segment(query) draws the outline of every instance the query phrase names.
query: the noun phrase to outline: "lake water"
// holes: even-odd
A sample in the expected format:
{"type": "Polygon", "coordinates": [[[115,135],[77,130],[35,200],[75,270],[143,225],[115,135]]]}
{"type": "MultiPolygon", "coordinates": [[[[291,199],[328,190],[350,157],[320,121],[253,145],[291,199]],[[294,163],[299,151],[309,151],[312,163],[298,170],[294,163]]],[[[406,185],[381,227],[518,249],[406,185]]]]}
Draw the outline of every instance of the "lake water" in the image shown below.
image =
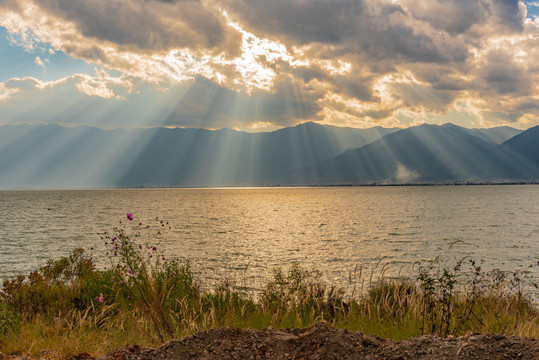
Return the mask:
{"type": "Polygon", "coordinates": [[[225,277],[231,277],[257,289],[270,275],[273,267],[286,267],[295,262],[321,270],[328,281],[347,286],[349,272],[362,265],[364,277],[372,272],[377,276],[385,264],[385,275],[412,274],[414,262],[441,256],[449,261],[467,256],[485,263],[484,268],[499,268],[503,270],[523,269],[533,264],[532,276],[538,277],[539,245],[539,186],[529,185],[506,186],[346,187],[314,188],[180,189],[58,191],[0,191],[0,279],[37,269],[49,259],[62,257],[75,247],[83,247],[94,253],[96,259],[102,258],[104,246],[99,234],[113,229],[121,221],[128,227],[137,227],[138,223],[158,225],[157,217],[168,222],[169,227],[158,245],[170,256],[190,260],[194,271],[205,284],[211,285],[225,277]],[[133,212],[135,221],[125,223],[126,212],[133,212]]]}

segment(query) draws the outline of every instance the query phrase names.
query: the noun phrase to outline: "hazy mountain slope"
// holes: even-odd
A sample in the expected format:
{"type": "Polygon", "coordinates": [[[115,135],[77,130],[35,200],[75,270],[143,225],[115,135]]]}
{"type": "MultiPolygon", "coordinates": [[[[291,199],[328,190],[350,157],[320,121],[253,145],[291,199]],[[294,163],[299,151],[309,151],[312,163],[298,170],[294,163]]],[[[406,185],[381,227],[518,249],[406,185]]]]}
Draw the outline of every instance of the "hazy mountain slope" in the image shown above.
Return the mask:
{"type": "Polygon", "coordinates": [[[120,131],[109,131],[88,127],[80,127],[68,128],[56,125],[23,125],[19,126],[6,126],[0,127],[0,187],[93,187],[99,184],[110,185],[102,180],[109,178],[117,165],[118,151],[118,146],[127,135],[132,138],[133,133],[120,131]]]}
{"type": "MultiPolygon", "coordinates": [[[[516,129],[506,126],[501,126],[497,127],[483,129],[476,129],[478,128],[471,129],[467,129],[459,126],[459,128],[471,135],[477,136],[486,141],[493,142],[497,144],[500,144],[509,139],[523,132],[522,130],[516,129]]],[[[446,124],[442,126],[457,126],[452,124],[446,124]]]]}
{"type": "Polygon", "coordinates": [[[370,144],[341,154],[335,158],[312,167],[299,170],[289,176],[283,175],[283,182],[291,183],[328,184],[350,184],[375,182],[380,183],[439,182],[450,181],[500,181],[510,179],[518,172],[512,157],[503,153],[496,144],[482,140],[479,136],[470,135],[466,129],[454,125],[448,126],[423,125],[391,133],[370,144]]]}
{"type": "Polygon", "coordinates": [[[503,151],[509,153],[516,157],[517,156],[522,157],[521,164],[523,170],[520,174],[521,177],[530,177],[535,178],[539,177],[539,126],[536,126],[527,130],[516,136],[504,142],[499,148],[503,151]]]}
{"type": "Polygon", "coordinates": [[[379,128],[363,129],[343,128],[306,123],[272,132],[251,134],[229,130],[173,129],[161,128],[126,130],[106,130],[82,126],[70,128],[54,125],[0,126],[0,188],[45,188],[167,186],[231,186],[297,184],[330,184],[384,182],[394,183],[440,181],[475,180],[536,179],[539,175],[537,168],[537,129],[531,129],[498,146],[492,138],[498,139],[519,130],[499,128],[476,131],[449,124],[443,126],[427,125],[400,130],[379,128]]]}
{"type": "Polygon", "coordinates": [[[358,129],[344,129],[308,123],[268,133],[252,134],[227,130],[212,131],[189,129],[160,129],[154,130],[153,136],[132,166],[125,173],[120,183],[129,186],[142,184],[192,186],[261,185],[275,184],[276,175],[300,167],[312,165],[335,156],[347,148],[360,146],[375,140],[394,130],[379,128],[362,130],[358,129]]]}
{"type": "Polygon", "coordinates": [[[0,127],[0,187],[55,187],[152,186],[266,185],[274,183],[277,174],[290,171],[295,168],[312,165],[331,158],[348,148],[359,147],[397,129],[374,128],[370,129],[350,129],[307,123],[273,132],[252,134],[228,130],[174,129],[160,128],[129,130],[105,130],[88,127],[77,127],[69,128],[56,125],[25,125],[0,127]]]}

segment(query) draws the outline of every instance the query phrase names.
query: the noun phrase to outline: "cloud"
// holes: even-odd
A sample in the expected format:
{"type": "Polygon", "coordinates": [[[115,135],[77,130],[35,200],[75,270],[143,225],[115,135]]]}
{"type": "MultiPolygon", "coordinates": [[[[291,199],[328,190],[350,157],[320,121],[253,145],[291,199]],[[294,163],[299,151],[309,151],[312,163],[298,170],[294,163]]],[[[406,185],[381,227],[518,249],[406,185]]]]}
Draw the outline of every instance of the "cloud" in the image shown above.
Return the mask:
{"type": "Polygon", "coordinates": [[[485,22],[488,17],[488,7],[486,2],[482,1],[471,1],[463,0],[451,1],[435,0],[425,1],[407,0],[402,2],[403,6],[418,20],[425,22],[438,31],[443,31],[452,36],[467,33],[474,25],[478,25],[485,22]]]}
{"type": "Polygon", "coordinates": [[[405,8],[388,1],[342,0],[327,2],[292,0],[278,0],[270,2],[261,0],[250,1],[242,0],[226,0],[226,4],[232,9],[232,16],[254,33],[265,34],[290,46],[309,46],[310,54],[322,57],[350,54],[372,60],[393,59],[430,62],[435,61],[446,61],[467,56],[466,49],[457,42],[445,41],[444,37],[434,32],[427,33],[421,29],[410,15],[405,8]]]}
{"type": "Polygon", "coordinates": [[[203,49],[221,47],[227,40],[227,27],[224,19],[203,1],[146,1],[134,0],[130,1],[112,0],[35,0],[35,4],[47,15],[54,15],[74,24],[83,37],[104,40],[122,46],[133,46],[141,50],[169,50],[177,48],[203,49]]]}
{"type": "Polygon", "coordinates": [[[98,71],[95,75],[83,74],[78,74],[53,81],[45,82],[31,77],[11,79],[0,84],[0,120],[3,124],[32,123],[55,123],[67,125],[88,125],[106,128],[114,128],[121,127],[125,128],[155,126],[162,125],[165,119],[172,110],[173,99],[178,97],[182,93],[176,89],[166,92],[153,86],[149,86],[137,80],[120,76],[114,76],[98,71]]]}
{"type": "MultiPolygon", "coordinates": [[[[526,5],[516,0],[343,0],[327,1],[305,0],[78,0],[5,0],[0,2],[0,23],[30,51],[41,44],[47,44],[48,49],[94,64],[97,69],[96,75],[78,74],[67,80],[79,94],[111,100],[131,101],[130,91],[147,86],[178,93],[183,97],[174,100],[166,121],[172,125],[202,127],[235,127],[249,129],[264,123],[273,126],[285,126],[308,120],[351,126],[402,125],[403,114],[415,121],[435,121],[452,112],[463,112],[485,126],[504,123],[528,126],[539,123],[537,107],[539,87],[539,21],[526,20],[526,5]]],[[[23,92],[4,84],[0,97],[3,101],[23,92]]],[[[36,63],[43,66],[45,61],[36,56],[36,63]]]]}
{"type": "Polygon", "coordinates": [[[257,91],[249,95],[222,87],[216,83],[199,77],[191,83],[187,90],[175,106],[173,111],[168,118],[165,125],[170,126],[195,127],[202,124],[207,128],[220,128],[224,127],[246,129],[252,128],[261,123],[270,123],[281,127],[293,125],[316,117],[321,108],[317,103],[320,94],[313,90],[294,88],[288,82],[279,84],[274,92],[257,91]]]}
{"type": "Polygon", "coordinates": [[[395,178],[394,180],[398,183],[409,183],[419,178],[420,174],[416,171],[410,170],[403,165],[399,163],[396,168],[395,173],[395,178]]]}
{"type": "Polygon", "coordinates": [[[125,99],[120,93],[129,93],[133,92],[134,86],[134,82],[130,79],[123,76],[115,77],[103,71],[96,69],[96,74],[92,76],[88,74],[78,74],[53,81],[45,82],[34,78],[28,77],[22,79],[14,78],[0,84],[6,93],[15,94],[22,92],[27,95],[48,89],[54,88],[61,84],[69,83],[72,90],[76,89],[81,93],[88,96],[95,96],[107,99],[125,99]]]}
{"type": "Polygon", "coordinates": [[[307,91],[300,94],[286,83],[280,85],[279,91],[271,93],[260,91],[255,92],[250,95],[225,88],[214,82],[200,77],[172,87],[166,90],[152,85],[146,85],[130,78],[118,77],[97,70],[95,75],[84,74],[72,76],[49,82],[44,82],[34,78],[12,79],[0,84],[0,111],[3,123],[36,123],[51,122],[71,125],[76,124],[84,124],[108,128],[137,126],[141,127],[158,126],[220,128],[259,129],[289,126],[315,117],[322,110],[316,101],[320,95],[307,91]],[[32,105],[25,105],[28,98],[33,98],[32,105]]]}
{"type": "Polygon", "coordinates": [[[115,89],[127,90],[128,93],[132,92],[134,85],[132,80],[124,77],[114,77],[109,75],[103,71],[96,70],[96,76],[92,76],[85,74],[76,76],[75,87],[79,92],[89,96],[95,96],[107,99],[124,99],[126,98],[116,93],[115,94],[115,89]]]}
{"type": "Polygon", "coordinates": [[[42,67],[45,67],[45,65],[43,61],[39,56],[36,56],[35,60],[34,61],[36,64],[42,67]]]}

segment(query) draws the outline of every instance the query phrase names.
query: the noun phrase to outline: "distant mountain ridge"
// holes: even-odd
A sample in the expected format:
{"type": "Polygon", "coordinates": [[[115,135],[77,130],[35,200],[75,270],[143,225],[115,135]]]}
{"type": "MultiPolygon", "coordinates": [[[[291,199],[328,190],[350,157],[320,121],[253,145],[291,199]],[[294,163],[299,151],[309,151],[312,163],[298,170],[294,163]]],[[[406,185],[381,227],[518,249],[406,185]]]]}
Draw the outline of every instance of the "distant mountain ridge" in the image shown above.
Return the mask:
{"type": "Polygon", "coordinates": [[[56,125],[0,125],[0,188],[94,188],[111,187],[244,186],[392,183],[409,183],[428,182],[537,180],[539,176],[535,144],[539,143],[536,130],[523,131],[507,127],[484,129],[466,129],[452,124],[418,126],[405,129],[376,127],[367,129],[344,128],[313,123],[306,123],[266,133],[246,133],[227,129],[217,130],[156,128],[127,130],[106,130],[83,126],[69,128],[56,125]]]}
{"type": "Polygon", "coordinates": [[[424,124],[391,133],[372,143],[359,148],[345,152],[332,159],[299,171],[282,181],[301,184],[310,181],[321,185],[336,184],[366,184],[370,183],[389,184],[456,182],[499,182],[519,180],[532,180],[534,176],[526,176],[527,172],[523,171],[522,166],[532,166],[516,153],[504,152],[500,145],[490,141],[484,140],[485,136],[478,136],[469,130],[454,125],[442,126],[424,124]]]}
{"type": "Polygon", "coordinates": [[[81,126],[70,128],[57,125],[8,125],[0,127],[0,187],[43,187],[47,188],[82,187],[181,186],[211,186],[262,185],[271,184],[277,174],[299,167],[312,165],[331,158],[348,148],[360,147],[398,129],[373,128],[369,129],[342,128],[311,123],[305,123],[297,126],[266,133],[246,133],[227,129],[219,130],[157,128],[126,130],[110,130],[81,126]]]}
{"type": "Polygon", "coordinates": [[[442,125],[444,127],[449,127],[460,128],[461,131],[464,131],[472,135],[479,137],[484,140],[489,142],[493,142],[497,144],[500,144],[509,139],[523,132],[524,131],[520,130],[506,126],[502,126],[484,129],[478,128],[469,129],[462,127],[449,123],[442,125]]]}

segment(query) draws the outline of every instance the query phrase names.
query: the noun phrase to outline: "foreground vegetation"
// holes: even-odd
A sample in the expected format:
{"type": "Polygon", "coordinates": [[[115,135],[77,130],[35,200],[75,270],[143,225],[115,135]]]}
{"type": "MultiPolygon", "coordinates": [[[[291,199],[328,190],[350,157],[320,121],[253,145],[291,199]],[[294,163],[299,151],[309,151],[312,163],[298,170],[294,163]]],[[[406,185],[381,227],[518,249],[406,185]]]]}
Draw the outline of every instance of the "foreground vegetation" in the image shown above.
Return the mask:
{"type": "MultiPolygon", "coordinates": [[[[327,285],[322,281],[320,272],[293,265],[287,270],[275,269],[272,278],[258,296],[246,294],[228,281],[211,290],[204,290],[192,274],[189,263],[167,259],[159,250],[157,240],[166,223],[160,222],[157,228],[132,224],[133,216],[128,214],[128,222],[102,238],[108,250],[108,267],[97,270],[93,259],[81,249],[74,249],[68,257],[52,260],[39,270],[4,282],[0,295],[0,353],[61,358],[84,351],[96,356],[126,345],[157,346],[170,339],[183,337],[197,331],[222,326],[261,328],[266,327],[306,327],[323,320],[334,326],[397,340],[424,334],[459,336],[468,332],[493,332],[539,338],[539,310],[527,296],[527,289],[539,285],[525,270],[509,273],[498,271],[485,272],[471,259],[461,259],[449,265],[436,259],[425,264],[416,263],[416,279],[384,279],[366,284],[364,290],[346,294],[342,289],[327,285]]],[[[350,275],[350,282],[362,283],[361,271],[350,275]]]]}

